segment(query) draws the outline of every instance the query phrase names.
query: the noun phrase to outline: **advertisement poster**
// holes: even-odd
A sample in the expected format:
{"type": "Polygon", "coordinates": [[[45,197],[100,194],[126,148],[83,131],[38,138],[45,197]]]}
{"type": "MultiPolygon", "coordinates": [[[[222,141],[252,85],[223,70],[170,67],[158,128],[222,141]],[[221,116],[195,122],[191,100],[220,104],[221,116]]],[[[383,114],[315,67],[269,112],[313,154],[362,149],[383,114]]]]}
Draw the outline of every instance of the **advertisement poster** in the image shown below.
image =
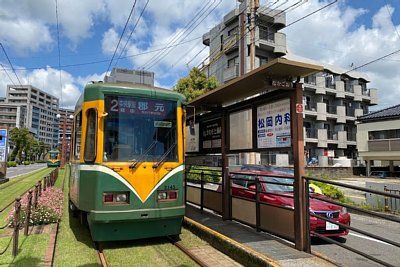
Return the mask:
{"type": "Polygon", "coordinates": [[[221,127],[221,119],[217,119],[201,123],[200,126],[201,142],[203,151],[204,150],[209,150],[207,151],[214,150],[220,148],[221,148],[221,136],[222,138],[221,132],[222,128],[221,127]]]}
{"type": "Polygon", "coordinates": [[[5,162],[7,160],[6,157],[7,134],[7,130],[5,129],[0,129],[0,162],[5,162]]]}
{"type": "Polygon", "coordinates": [[[291,129],[290,106],[290,99],[285,99],[276,102],[263,105],[257,108],[257,140],[258,148],[268,148],[287,147],[291,147],[291,129]]]}
{"type": "Polygon", "coordinates": [[[199,124],[197,123],[193,126],[186,126],[186,152],[199,152],[199,124]]]}

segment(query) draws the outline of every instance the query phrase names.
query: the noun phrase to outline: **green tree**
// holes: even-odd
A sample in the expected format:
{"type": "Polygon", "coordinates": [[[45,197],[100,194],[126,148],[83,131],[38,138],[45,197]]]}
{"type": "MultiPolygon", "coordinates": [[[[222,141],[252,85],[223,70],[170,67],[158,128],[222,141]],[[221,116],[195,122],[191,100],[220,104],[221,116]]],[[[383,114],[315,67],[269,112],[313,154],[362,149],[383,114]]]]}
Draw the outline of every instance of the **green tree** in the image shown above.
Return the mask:
{"type": "Polygon", "coordinates": [[[17,156],[20,160],[22,157],[22,152],[26,150],[26,146],[28,141],[29,131],[27,128],[13,128],[10,132],[10,138],[11,140],[14,144],[14,148],[10,157],[10,161],[14,161],[17,156]]]}
{"type": "Polygon", "coordinates": [[[187,77],[179,79],[176,85],[173,90],[178,92],[182,94],[186,97],[187,101],[190,101],[199,96],[217,87],[218,85],[218,80],[213,76],[209,78],[197,68],[196,67],[192,69],[187,77]]]}

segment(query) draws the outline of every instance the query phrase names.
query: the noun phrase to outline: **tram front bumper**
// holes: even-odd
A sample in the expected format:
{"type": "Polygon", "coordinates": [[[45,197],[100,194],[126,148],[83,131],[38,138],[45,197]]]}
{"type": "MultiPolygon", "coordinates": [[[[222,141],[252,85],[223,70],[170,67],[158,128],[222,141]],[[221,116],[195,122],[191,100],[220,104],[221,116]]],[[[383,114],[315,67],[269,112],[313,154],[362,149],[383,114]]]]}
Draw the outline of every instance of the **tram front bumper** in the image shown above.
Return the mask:
{"type": "Polygon", "coordinates": [[[158,220],[164,218],[170,218],[183,217],[185,214],[185,207],[183,204],[182,206],[163,208],[145,209],[123,210],[102,211],[96,210],[89,211],[88,218],[92,223],[105,223],[119,221],[135,221],[158,220]]]}

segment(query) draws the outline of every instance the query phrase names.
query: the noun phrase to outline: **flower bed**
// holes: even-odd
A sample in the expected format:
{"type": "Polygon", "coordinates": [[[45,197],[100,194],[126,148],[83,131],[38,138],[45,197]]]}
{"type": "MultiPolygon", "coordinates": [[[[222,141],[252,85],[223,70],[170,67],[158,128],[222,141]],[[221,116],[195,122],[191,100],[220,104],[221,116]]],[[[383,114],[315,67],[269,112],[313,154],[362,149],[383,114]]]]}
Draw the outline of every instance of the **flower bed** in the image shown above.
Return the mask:
{"type": "MultiPolygon", "coordinates": [[[[54,187],[49,187],[46,191],[42,191],[42,196],[38,200],[38,204],[36,209],[33,208],[34,203],[32,203],[31,217],[28,225],[38,225],[54,223],[58,222],[61,218],[63,209],[63,193],[61,189],[54,187]]],[[[21,201],[20,224],[21,228],[23,226],[25,221],[27,210],[28,199],[27,194],[22,197],[21,201]]],[[[15,208],[9,213],[10,227],[13,227],[14,223],[14,216],[15,208]]],[[[32,198],[32,202],[34,201],[32,198]]]]}

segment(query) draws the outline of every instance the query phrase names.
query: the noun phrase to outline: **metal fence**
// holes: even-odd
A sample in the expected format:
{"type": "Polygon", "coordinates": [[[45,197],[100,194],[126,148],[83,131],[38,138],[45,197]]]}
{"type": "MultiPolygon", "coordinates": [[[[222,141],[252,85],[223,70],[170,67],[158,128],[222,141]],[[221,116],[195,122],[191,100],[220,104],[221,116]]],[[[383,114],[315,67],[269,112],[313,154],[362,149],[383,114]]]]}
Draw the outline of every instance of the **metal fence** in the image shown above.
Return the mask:
{"type": "Polygon", "coordinates": [[[29,221],[30,221],[32,212],[36,209],[42,195],[42,191],[46,191],[48,188],[53,186],[58,177],[58,168],[52,171],[49,175],[45,176],[35,184],[35,186],[24,193],[14,201],[4,207],[0,212],[3,212],[14,203],[14,214],[11,220],[8,221],[4,226],[0,227],[0,230],[8,227],[12,225],[13,229],[14,229],[9,241],[4,249],[0,251],[0,255],[3,255],[9,248],[12,241],[12,253],[14,257],[18,255],[18,250],[19,230],[24,228],[24,235],[28,237],[29,231],[29,221]],[[22,226],[20,221],[21,213],[21,199],[26,196],[28,201],[25,220],[22,226]]]}

